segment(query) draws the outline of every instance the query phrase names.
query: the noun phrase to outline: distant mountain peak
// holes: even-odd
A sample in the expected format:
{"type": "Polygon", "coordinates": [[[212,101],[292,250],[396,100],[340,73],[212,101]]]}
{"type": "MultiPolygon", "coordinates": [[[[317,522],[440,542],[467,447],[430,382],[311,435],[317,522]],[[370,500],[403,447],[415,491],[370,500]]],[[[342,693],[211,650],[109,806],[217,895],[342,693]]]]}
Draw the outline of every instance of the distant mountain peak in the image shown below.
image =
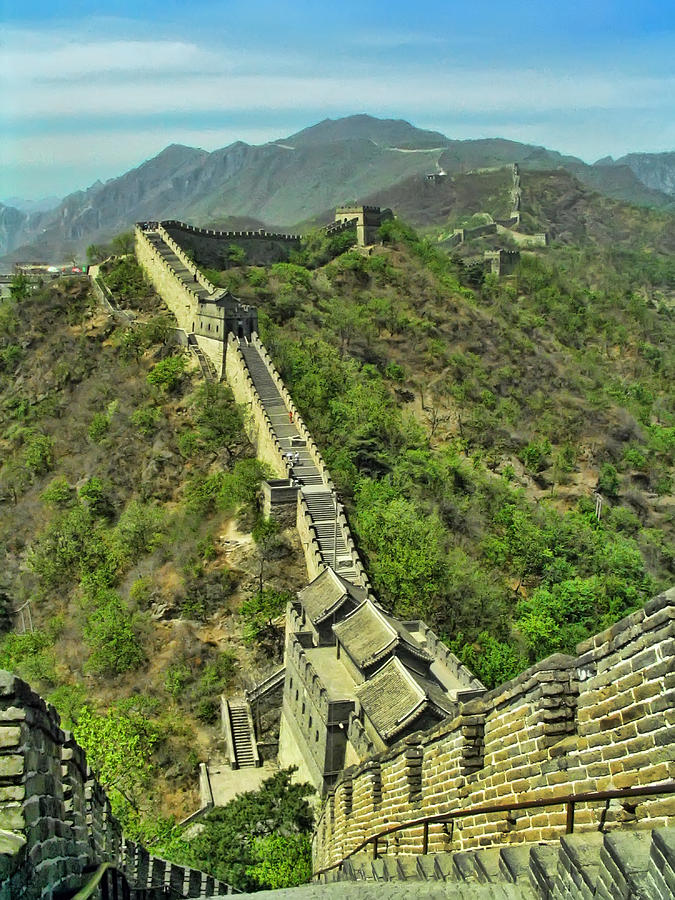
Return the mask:
{"type": "Polygon", "coordinates": [[[450,142],[446,136],[440,133],[417,128],[403,119],[381,119],[365,113],[360,113],[336,119],[327,118],[284,139],[283,143],[298,147],[306,147],[343,141],[368,140],[381,147],[399,147],[405,149],[424,149],[447,146],[450,142]]]}

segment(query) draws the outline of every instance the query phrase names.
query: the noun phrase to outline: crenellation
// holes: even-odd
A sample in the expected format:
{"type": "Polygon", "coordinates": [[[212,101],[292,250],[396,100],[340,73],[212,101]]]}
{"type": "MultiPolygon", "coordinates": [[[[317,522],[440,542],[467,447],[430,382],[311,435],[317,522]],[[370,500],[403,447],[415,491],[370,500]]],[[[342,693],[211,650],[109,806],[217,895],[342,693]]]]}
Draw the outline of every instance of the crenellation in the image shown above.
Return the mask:
{"type": "MultiPolygon", "coordinates": [[[[460,714],[420,736],[422,810],[427,814],[445,812],[486,804],[649,785],[672,781],[675,774],[672,621],[675,610],[675,590],[671,590],[596,637],[580,644],[577,658],[556,655],[538,664],[504,686],[460,705],[460,714]],[[478,760],[483,753],[482,763],[469,772],[461,759],[478,760]],[[643,631],[638,624],[658,614],[658,623],[643,631]]],[[[464,849],[508,843],[556,840],[566,825],[563,804],[512,814],[479,814],[455,821],[443,840],[433,837],[445,849],[464,849]]],[[[672,797],[653,796],[612,802],[579,805],[575,814],[575,830],[633,826],[675,823],[675,804],[672,797]]],[[[404,821],[419,815],[418,800],[406,798],[399,775],[409,760],[410,747],[404,740],[383,753],[382,806],[387,822],[404,821]]],[[[381,818],[373,815],[350,830],[332,837],[349,848],[383,827],[381,818]]],[[[354,798],[368,798],[369,762],[364,762],[351,773],[354,798]]],[[[316,865],[324,865],[335,856],[328,836],[324,842],[320,820],[317,832],[316,865]]],[[[397,852],[421,853],[420,841],[402,833],[397,852]]]]}

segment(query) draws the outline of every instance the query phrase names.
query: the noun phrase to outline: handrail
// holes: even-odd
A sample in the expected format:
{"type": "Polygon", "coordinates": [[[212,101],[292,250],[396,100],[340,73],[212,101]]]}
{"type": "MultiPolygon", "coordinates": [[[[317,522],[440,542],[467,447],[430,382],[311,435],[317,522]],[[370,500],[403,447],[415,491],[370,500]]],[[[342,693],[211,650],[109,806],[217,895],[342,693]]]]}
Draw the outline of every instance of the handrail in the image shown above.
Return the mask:
{"type": "MultiPolygon", "coordinates": [[[[106,862],[99,865],[93,875],[84,887],[79,890],[72,898],[72,900],[90,900],[109,871],[121,875],[123,879],[122,894],[125,899],[130,897],[130,891],[128,882],[124,873],[119,870],[116,864],[112,862],[106,862]]],[[[103,900],[108,900],[107,881],[104,881],[102,892],[103,900]]],[[[116,897],[118,892],[114,889],[113,893],[116,897]]]]}
{"type": "MultiPolygon", "coordinates": [[[[135,886],[131,885],[125,872],[120,867],[118,863],[108,861],[99,865],[83,888],[73,895],[69,900],[91,900],[96,894],[97,889],[101,886],[101,900],[131,900],[132,892],[162,891],[165,897],[169,898],[172,894],[177,900],[184,897],[183,893],[170,884],[146,884],[135,886]],[[115,883],[111,890],[107,880],[108,873],[121,877],[121,898],[115,883]]],[[[226,885],[228,894],[236,894],[243,892],[232,885],[214,879],[214,883],[226,885]]]]}
{"type": "Polygon", "coordinates": [[[574,827],[575,804],[625,798],[675,793],[675,782],[665,782],[660,784],[640,787],[578,793],[527,801],[477,806],[418,818],[389,827],[365,839],[338,862],[313,872],[313,877],[317,877],[342,866],[351,857],[373,843],[373,859],[378,859],[378,843],[380,839],[397,832],[413,827],[424,826],[422,849],[423,856],[428,852],[429,825],[443,823],[470,816],[536,808],[564,804],[566,808],[566,834],[572,834],[574,827]]]}
{"type": "Polygon", "coordinates": [[[245,691],[246,700],[250,703],[255,702],[260,699],[269,690],[277,686],[279,682],[285,678],[285,664],[283,664],[269,675],[263,679],[251,689],[245,691]]]}

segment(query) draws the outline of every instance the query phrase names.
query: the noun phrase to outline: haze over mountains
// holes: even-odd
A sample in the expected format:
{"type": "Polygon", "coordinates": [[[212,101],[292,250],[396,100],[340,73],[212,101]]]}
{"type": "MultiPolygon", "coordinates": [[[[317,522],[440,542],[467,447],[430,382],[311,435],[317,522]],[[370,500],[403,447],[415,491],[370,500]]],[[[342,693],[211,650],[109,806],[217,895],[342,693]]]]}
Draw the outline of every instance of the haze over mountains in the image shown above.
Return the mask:
{"type": "Polygon", "coordinates": [[[68,195],[56,208],[33,211],[0,204],[0,254],[8,259],[39,259],[56,262],[83,253],[88,244],[103,242],[139,220],[176,217],[196,224],[256,228],[264,225],[291,228],[329,219],[337,203],[372,197],[385,205],[405,193],[405,216],[413,225],[438,218],[441,225],[449,212],[441,205],[433,213],[416,207],[412,188],[424,174],[443,170],[450,176],[518,162],[524,171],[565,169],[583,184],[616,199],[645,206],[675,210],[675,153],[632,153],[618,160],[605,158],[592,165],[549,149],[501,139],[452,140],[437,132],[419,129],[404,121],[360,115],[334,120],[328,119],[288,137],[259,146],[238,142],[212,152],[173,144],[153,158],[117,178],[68,195]]]}

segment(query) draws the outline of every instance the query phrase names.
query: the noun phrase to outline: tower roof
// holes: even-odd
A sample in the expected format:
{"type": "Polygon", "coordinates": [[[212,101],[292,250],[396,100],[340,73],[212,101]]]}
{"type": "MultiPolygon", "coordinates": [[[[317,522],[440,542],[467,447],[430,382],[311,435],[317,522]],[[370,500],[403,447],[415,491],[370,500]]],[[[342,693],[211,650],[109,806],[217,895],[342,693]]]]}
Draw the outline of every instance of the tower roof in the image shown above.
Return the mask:
{"type": "Polygon", "coordinates": [[[382,659],[399,646],[403,646],[412,654],[429,663],[433,660],[433,656],[415,640],[411,633],[397,620],[387,614],[370,599],[366,600],[342,621],[333,625],[333,631],[340,643],[359,668],[366,668],[382,659]]]}
{"type": "Polygon", "coordinates": [[[361,604],[367,596],[366,589],[347,580],[329,567],[322,572],[307,586],[298,592],[298,596],[308,617],[314,625],[318,625],[341,607],[346,601],[351,601],[351,605],[361,604]]]}
{"type": "Polygon", "coordinates": [[[392,657],[365,682],[356,689],[356,695],[364,711],[382,738],[388,741],[419,718],[425,712],[430,711],[440,719],[444,718],[452,712],[454,704],[437,684],[411,671],[397,657],[392,657]]]}

